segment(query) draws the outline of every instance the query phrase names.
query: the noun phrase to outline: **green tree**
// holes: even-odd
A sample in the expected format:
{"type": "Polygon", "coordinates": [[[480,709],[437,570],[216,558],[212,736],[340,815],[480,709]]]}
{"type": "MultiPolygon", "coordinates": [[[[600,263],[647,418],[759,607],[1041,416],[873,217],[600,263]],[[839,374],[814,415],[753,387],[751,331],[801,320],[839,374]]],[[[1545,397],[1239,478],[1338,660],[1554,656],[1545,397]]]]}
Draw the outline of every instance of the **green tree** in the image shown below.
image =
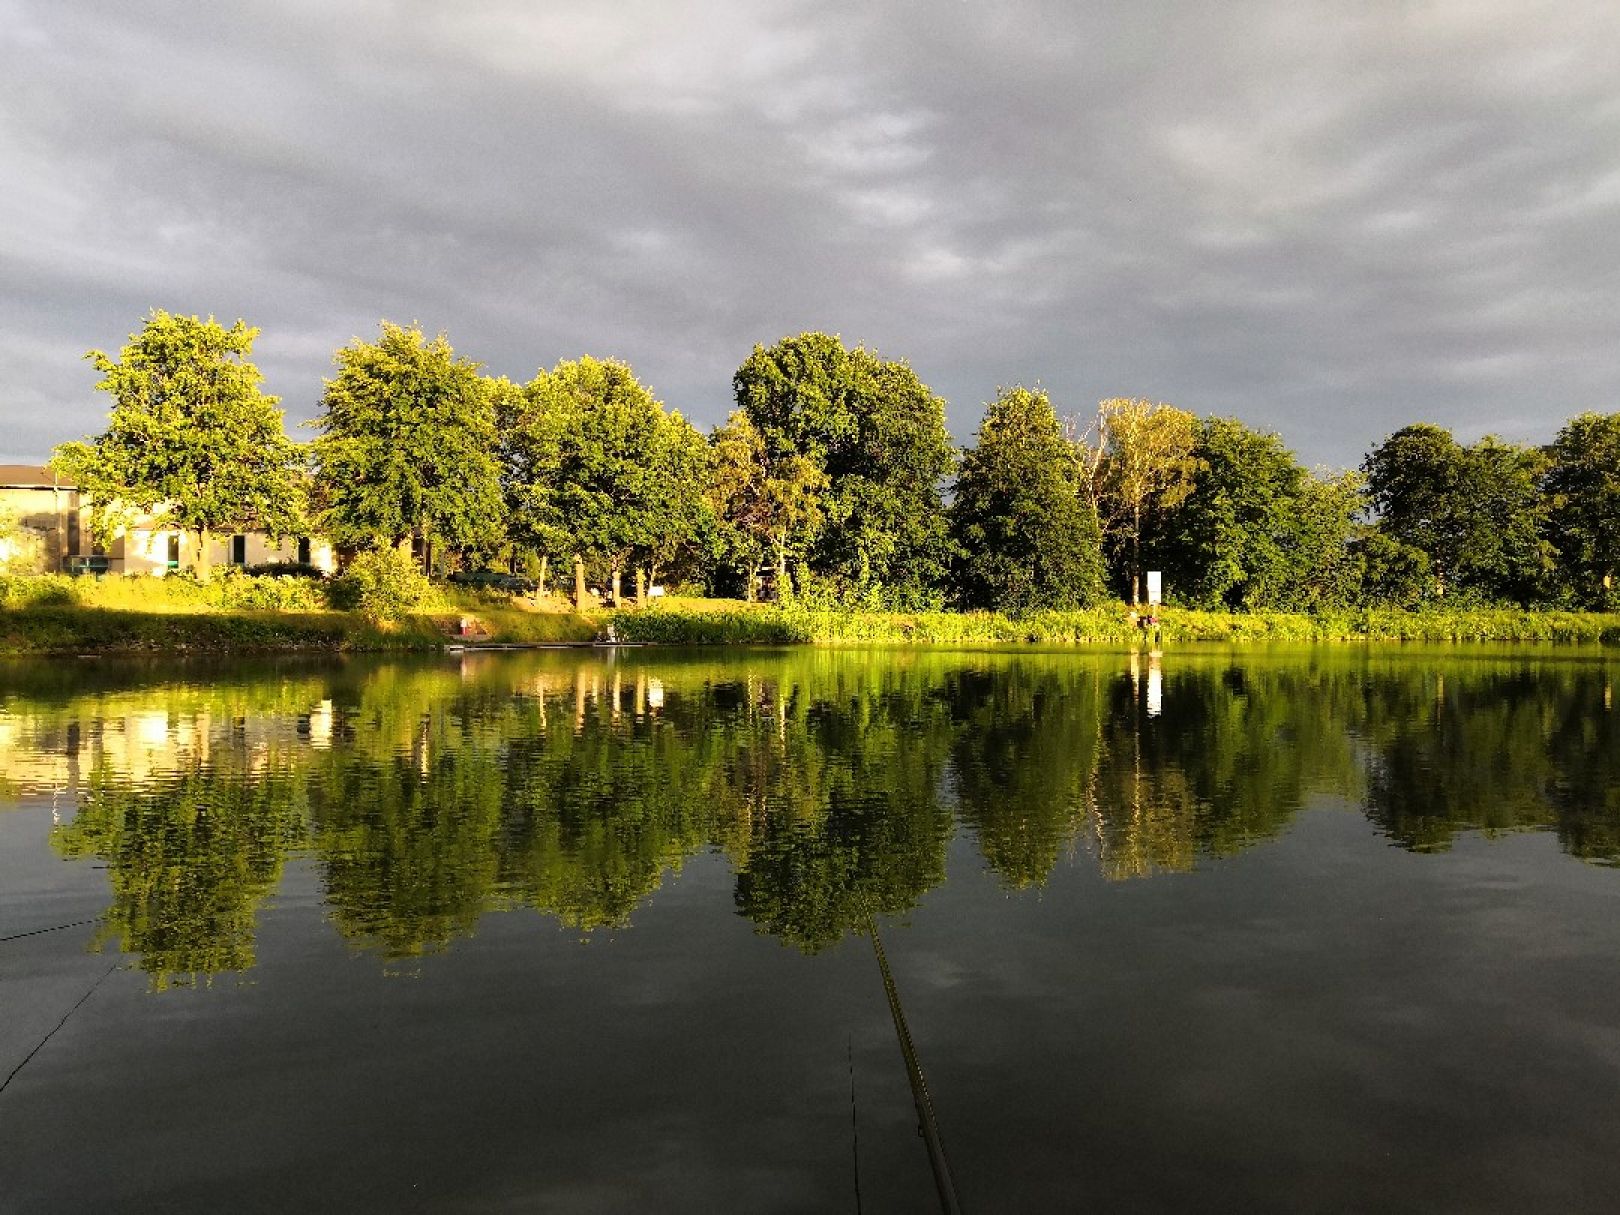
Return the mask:
{"type": "Polygon", "coordinates": [[[102,377],[96,387],[114,398],[106,431],[91,440],[60,445],[51,459],[58,471],[78,484],[94,504],[94,526],[104,535],[135,511],[151,514],[154,526],[196,532],[198,539],[197,573],[208,577],[210,533],[220,531],[263,530],[279,537],[300,527],[303,499],[297,448],[285,433],[277,399],[260,391],[262,375],[248,359],[259,331],[239,320],[228,329],[214,321],[153,310],[116,359],[97,349],[85,355],[102,377]]]}
{"type": "Polygon", "coordinates": [[[760,575],[768,559],[775,561],[777,598],[788,587],[788,557],[800,555],[798,545],[811,542],[822,519],[821,493],[828,483],[822,469],[798,452],[773,453],[748,415],[738,409],[710,438],[712,457],[710,504],[720,524],[723,550],[727,559],[743,571],[747,600],[755,600],[760,575]]]}
{"type": "Polygon", "coordinates": [[[811,542],[803,531],[794,538],[810,551],[810,570],[848,594],[878,594],[898,605],[938,602],[950,555],[941,490],[954,462],[942,402],[904,362],[888,361],[861,347],[848,350],[836,336],[807,332],[755,350],[733,376],[737,405],[760,431],[772,458],[801,455],[827,476],[823,521],[811,542]]]}
{"type": "Polygon", "coordinates": [[[520,541],[546,557],[562,560],[578,555],[610,576],[616,599],[624,570],[644,565],[654,574],[695,541],[705,526],[708,449],[701,435],[677,412],[667,410],[623,362],[585,357],[544,370],[509,401],[503,424],[502,453],[507,499],[520,541]]]}
{"type": "Polygon", "coordinates": [[[1589,607],[1612,609],[1618,599],[1614,583],[1620,574],[1620,412],[1606,415],[1588,411],[1570,420],[1560,431],[1550,450],[1551,464],[1544,481],[1550,515],[1548,523],[1549,536],[1559,555],[1560,570],[1569,579],[1574,600],[1589,607]]]}
{"type": "Polygon", "coordinates": [[[1378,516],[1380,529],[1396,540],[1428,554],[1440,593],[1457,593],[1493,601],[1529,602],[1540,594],[1551,565],[1551,550],[1544,538],[1545,505],[1539,484],[1547,459],[1533,448],[1503,443],[1489,435],[1469,448],[1458,445],[1448,430],[1429,424],[1413,424],[1394,433],[1370,453],[1364,464],[1370,500],[1378,516]]]}
{"type": "Polygon", "coordinates": [[[428,340],[420,329],[383,322],[376,343],[356,340],[336,353],[337,376],[327,382],[313,448],[325,531],[337,544],[358,549],[397,546],[410,537],[422,541],[426,551],[439,544],[461,549],[491,549],[498,543],[502,517],[493,384],[478,374],[478,363],[457,357],[444,334],[428,340]]]}
{"type": "Polygon", "coordinates": [[[1359,482],[1353,475],[1317,477],[1302,468],[1277,435],[1253,430],[1237,420],[1216,418],[1201,422],[1193,452],[1199,468],[1190,494],[1166,519],[1155,544],[1175,593],[1191,602],[1208,606],[1306,610],[1342,603],[1353,594],[1357,570],[1349,548],[1354,518],[1360,509],[1359,482]]]}
{"type": "Polygon", "coordinates": [[[1082,468],[1075,446],[1067,440],[1047,394],[1018,387],[1002,390],[987,408],[978,432],[977,445],[964,453],[950,513],[952,532],[957,543],[956,584],[966,606],[1014,611],[1079,608],[1091,604],[1103,596],[1101,541],[1096,511],[1084,491],[1082,468]]]}
{"type": "Polygon", "coordinates": [[[1134,398],[1115,398],[1102,401],[1087,449],[1089,483],[1116,571],[1116,579],[1132,602],[1139,602],[1145,593],[1142,584],[1142,547],[1145,534],[1165,513],[1173,510],[1191,493],[1198,466],[1193,450],[1198,434],[1198,419],[1192,414],[1165,404],[1134,398]]]}

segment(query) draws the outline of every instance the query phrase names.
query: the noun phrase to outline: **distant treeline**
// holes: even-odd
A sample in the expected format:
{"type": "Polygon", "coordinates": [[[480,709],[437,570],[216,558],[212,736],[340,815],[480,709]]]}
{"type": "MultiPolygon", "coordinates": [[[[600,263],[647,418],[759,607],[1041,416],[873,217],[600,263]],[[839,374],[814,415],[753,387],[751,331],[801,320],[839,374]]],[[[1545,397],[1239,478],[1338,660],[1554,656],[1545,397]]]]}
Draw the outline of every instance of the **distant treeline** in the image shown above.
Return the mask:
{"type": "Polygon", "coordinates": [[[349,553],[397,549],[410,540],[432,567],[502,565],[554,584],[581,559],[592,582],[618,590],[631,573],[716,595],[900,608],[1074,609],[1139,592],[1145,569],[1162,570],[1169,600],[1196,607],[1317,611],[1347,607],[1499,604],[1613,608],[1620,554],[1620,413],[1575,416],[1546,449],[1486,439],[1465,447],[1439,426],[1412,424],[1383,439],[1355,472],[1307,470],[1276,434],[1139,399],[1107,400],[1087,425],[1064,421],[1042,390],[1006,388],[988,405],[972,446],[957,452],[945,426],[945,404],[908,365],[814,332],[755,347],[733,376],[734,411],[707,436],[660,403],[623,362],[583,357],[539,372],[527,385],[487,376],[440,337],[385,322],[375,343],[357,340],[337,351],[310,444],[292,443],[250,357],[256,329],[153,311],[118,357],[89,353],[114,404],[105,433],[58,449],[53,463],[100,502],[160,512],[169,526],[200,532],[262,530],[281,535],[320,531],[349,553]]]}

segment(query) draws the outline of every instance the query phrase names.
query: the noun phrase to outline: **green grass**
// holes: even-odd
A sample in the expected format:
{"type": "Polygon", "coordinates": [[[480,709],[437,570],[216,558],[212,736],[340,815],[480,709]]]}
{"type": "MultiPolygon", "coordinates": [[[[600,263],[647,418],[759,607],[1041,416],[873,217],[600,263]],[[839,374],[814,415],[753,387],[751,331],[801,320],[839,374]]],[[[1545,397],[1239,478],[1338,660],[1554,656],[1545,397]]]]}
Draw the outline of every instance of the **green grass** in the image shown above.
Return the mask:
{"type": "MultiPolygon", "coordinates": [[[[506,597],[464,592],[444,595],[432,610],[384,625],[356,613],[301,608],[297,592],[288,592],[292,607],[263,607],[257,589],[237,587],[223,594],[242,606],[219,606],[220,590],[180,580],[134,579],[82,580],[43,578],[0,580],[0,654],[434,650],[458,638],[458,623],[467,616],[477,621],[474,637],[504,644],[587,644],[611,625],[622,641],[678,645],[1133,645],[1143,641],[1121,602],[1077,612],[1044,612],[1015,618],[998,613],[836,611],[716,600],[658,602],[645,609],[584,613],[525,610],[506,597]]],[[[1384,641],[1393,642],[1551,641],[1620,644],[1620,614],[1490,609],[1412,612],[1381,608],[1312,615],[1284,613],[1218,613],[1165,607],[1158,627],[1163,643],[1384,641]]],[[[294,580],[243,579],[248,583],[299,583],[294,580]]]]}

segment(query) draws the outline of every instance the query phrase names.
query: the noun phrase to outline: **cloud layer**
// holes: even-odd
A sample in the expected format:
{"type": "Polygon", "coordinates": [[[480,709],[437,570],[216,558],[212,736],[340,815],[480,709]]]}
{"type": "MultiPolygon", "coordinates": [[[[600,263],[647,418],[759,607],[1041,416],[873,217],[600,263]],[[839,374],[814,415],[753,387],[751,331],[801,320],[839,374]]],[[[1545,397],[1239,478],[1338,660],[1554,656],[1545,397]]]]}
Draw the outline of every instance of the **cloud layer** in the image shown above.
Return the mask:
{"type": "Polygon", "coordinates": [[[98,429],[105,409],[82,351],[119,346],[149,307],[246,319],[262,328],[257,359],[293,421],[312,416],[333,349],[387,318],[447,331],[459,350],[514,378],[580,353],[625,357],[665,400],[703,425],[724,418],[732,372],[755,342],[818,327],[907,359],[950,401],[952,427],[965,439],[998,384],[1041,381],[1065,411],[1085,416],[1104,395],[1144,395],[1278,429],[1307,460],[1351,465],[1388,430],[1414,419],[1540,442],[1574,411],[1620,408],[1620,10],[1609,0],[1400,3],[1086,3],[1024,1],[574,3],[281,0],[277,5],[0,1],[0,459],[41,459],[55,442],[98,429]]]}

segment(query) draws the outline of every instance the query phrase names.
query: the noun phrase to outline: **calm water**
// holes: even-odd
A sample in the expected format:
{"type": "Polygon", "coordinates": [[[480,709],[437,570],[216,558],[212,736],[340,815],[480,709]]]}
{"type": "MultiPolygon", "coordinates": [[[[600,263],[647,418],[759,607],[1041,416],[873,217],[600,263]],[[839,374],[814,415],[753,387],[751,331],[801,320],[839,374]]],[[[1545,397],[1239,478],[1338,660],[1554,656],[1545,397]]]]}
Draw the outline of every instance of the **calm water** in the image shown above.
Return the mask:
{"type": "Polygon", "coordinates": [[[885,948],[965,1210],[1613,1211],[1620,1183],[1620,654],[1554,649],[1065,653],[568,651],[393,662],[290,662],[222,667],[82,661],[0,667],[0,1073],[0,1211],[855,1211],[917,1211],[939,1206],[871,936],[885,948]]]}

